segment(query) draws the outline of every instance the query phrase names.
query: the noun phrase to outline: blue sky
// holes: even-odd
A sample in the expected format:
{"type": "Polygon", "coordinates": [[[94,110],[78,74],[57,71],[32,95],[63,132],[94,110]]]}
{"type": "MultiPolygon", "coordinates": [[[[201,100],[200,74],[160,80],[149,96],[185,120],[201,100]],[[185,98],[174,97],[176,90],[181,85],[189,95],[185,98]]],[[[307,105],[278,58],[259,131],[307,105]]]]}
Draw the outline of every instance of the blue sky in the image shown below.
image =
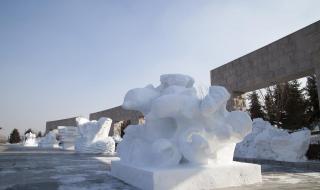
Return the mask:
{"type": "Polygon", "coordinates": [[[209,70],[219,66],[295,31],[320,19],[320,1],[313,0],[296,1],[292,0],[248,1],[180,0],[137,1],[127,0],[118,1],[98,0],[91,1],[59,0],[0,0],[0,124],[4,129],[2,133],[9,134],[13,128],[17,128],[22,132],[28,128],[45,131],[45,121],[81,115],[86,117],[90,113],[120,105],[125,94],[131,88],[144,86],[150,83],[157,85],[161,74],[168,73],[184,73],[193,76],[197,82],[197,86],[209,86],[209,70]]]}

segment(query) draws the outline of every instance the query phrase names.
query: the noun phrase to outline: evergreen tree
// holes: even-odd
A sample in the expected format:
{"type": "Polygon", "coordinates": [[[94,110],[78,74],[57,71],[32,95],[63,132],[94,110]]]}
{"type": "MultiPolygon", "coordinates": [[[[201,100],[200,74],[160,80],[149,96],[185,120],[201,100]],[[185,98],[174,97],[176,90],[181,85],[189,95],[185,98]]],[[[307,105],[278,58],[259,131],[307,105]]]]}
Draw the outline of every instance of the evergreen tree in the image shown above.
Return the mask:
{"type": "Polygon", "coordinates": [[[287,94],[285,95],[286,100],[283,106],[285,115],[282,119],[282,123],[281,127],[290,130],[294,130],[302,128],[306,124],[305,119],[306,107],[304,97],[301,89],[300,88],[300,83],[296,80],[294,80],[288,83],[287,84],[287,94]]]}
{"type": "Polygon", "coordinates": [[[262,109],[262,105],[260,104],[259,97],[256,91],[254,91],[249,95],[250,105],[249,111],[252,119],[257,118],[265,118],[265,115],[262,109]]]}
{"type": "Polygon", "coordinates": [[[20,136],[20,135],[17,129],[13,129],[12,133],[10,134],[9,143],[12,143],[10,144],[15,143],[19,143],[21,141],[20,136]]]}
{"type": "Polygon", "coordinates": [[[319,100],[318,96],[316,79],[315,75],[311,75],[313,76],[307,77],[307,83],[305,88],[306,94],[308,97],[308,98],[306,102],[307,106],[307,124],[310,125],[316,122],[319,122],[320,118],[319,100]]]}
{"type": "Polygon", "coordinates": [[[264,109],[266,112],[266,120],[267,120],[273,125],[277,124],[276,123],[277,107],[276,109],[274,94],[274,90],[270,87],[266,89],[266,95],[264,97],[264,109]]]}
{"type": "Polygon", "coordinates": [[[275,124],[283,129],[284,121],[287,116],[286,117],[285,107],[287,103],[288,98],[288,94],[289,84],[287,83],[280,83],[282,84],[277,84],[274,88],[273,94],[274,106],[274,124],[275,124]]]}

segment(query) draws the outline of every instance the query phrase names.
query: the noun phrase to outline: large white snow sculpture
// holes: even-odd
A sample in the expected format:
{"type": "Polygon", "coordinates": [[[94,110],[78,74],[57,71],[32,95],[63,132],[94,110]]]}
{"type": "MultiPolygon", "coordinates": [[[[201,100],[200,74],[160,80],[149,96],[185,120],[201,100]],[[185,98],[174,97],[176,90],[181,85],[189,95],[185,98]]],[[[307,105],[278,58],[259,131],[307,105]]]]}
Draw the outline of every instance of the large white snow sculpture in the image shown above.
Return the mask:
{"type": "Polygon", "coordinates": [[[58,134],[59,140],[61,144],[62,149],[67,150],[74,150],[75,148],[75,141],[76,139],[79,135],[78,128],[74,126],[58,126],[58,134]]]}
{"type": "Polygon", "coordinates": [[[77,139],[75,144],[75,148],[76,152],[83,153],[96,153],[113,154],[115,150],[115,142],[113,138],[108,136],[111,127],[112,121],[110,118],[101,117],[98,121],[94,120],[90,121],[88,119],[80,117],[76,119],[79,131],[80,136],[77,139]]]}
{"type": "Polygon", "coordinates": [[[150,85],[143,88],[131,89],[126,95],[122,106],[126,109],[141,111],[145,116],[145,124],[139,125],[132,125],[126,128],[124,137],[117,148],[121,160],[112,162],[111,174],[133,185],[143,189],[208,189],[261,182],[261,171],[260,166],[251,164],[241,164],[232,161],[235,145],[251,132],[252,122],[248,114],[239,111],[227,112],[226,105],[230,95],[223,86],[211,86],[207,95],[202,99],[198,98],[196,90],[193,86],[194,80],[189,76],[178,74],[167,74],[160,77],[161,84],[157,87],[150,85]],[[234,178],[230,183],[229,178],[234,178]]]}
{"type": "Polygon", "coordinates": [[[58,130],[51,130],[53,131],[49,131],[46,135],[47,136],[42,137],[39,142],[38,145],[38,147],[43,148],[51,148],[58,147],[58,143],[57,138],[58,130]]]}
{"type": "Polygon", "coordinates": [[[36,140],[36,135],[31,132],[30,132],[25,135],[25,139],[24,146],[31,147],[37,147],[38,145],[37,138],[36,140]]]}
{"type": "Polygon", "coordinates": [[[269,122],[259,118],[253,120],[253,129],[252,133],[246,136],[242,142],[237,144],[237,147],[235,153],[235,157],[250,158],[255,158],[272,160],[287,161],[297,162],[298,161],[302,161],[306,159],[305,155],[309,147],[311,134],[310,130],[306,129],[296,132],[290,134],[286,131],[277,128],[272,126],[269,122]]]}

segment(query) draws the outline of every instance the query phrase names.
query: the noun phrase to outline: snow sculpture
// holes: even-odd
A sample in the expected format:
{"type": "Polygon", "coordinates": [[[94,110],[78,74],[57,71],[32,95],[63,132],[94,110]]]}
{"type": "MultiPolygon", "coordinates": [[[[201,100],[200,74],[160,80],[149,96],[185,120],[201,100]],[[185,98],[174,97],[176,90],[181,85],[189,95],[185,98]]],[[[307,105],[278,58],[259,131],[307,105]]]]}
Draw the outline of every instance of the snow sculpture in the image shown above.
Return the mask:
{"type": "MultiPolygon", "coordinates": [[[[202,99],[197,96],[196,89],[193,87],[194,81],[191,77],[179,74],[167,74],[160,77],[161,84],[157,87],[150,85],[143,88],[131,89],[126,95],[122,107],[131,110],[137,110],[143,113],[145,117],[145,124],[137,125],[131,125],[125,129],[125,134],[123,139],[118,146],[118,153],[121,159],[120,161],[112,163],[111,172],[114,176],[143,189],[170,189],[174,187],[178,189],[211,189],[215,187],[222,187],[253,183],[261,181],[261,173],[260,166],[245,164],[251,172],[257,176],[247,177],[245,181],[236,170],[244,165],[233,162],[233,154],[236,143],[240,142],[245,136],[251,132],[252,122],[248,114],[240,111],[227,112],[226,105],[230,95],[224,87],[220,86],[211,86],[207,95],[202,99]],[[235,180],[234,184],[222,180],[212,185],[211,180],[218,181],[218,177],[214,172],[220,171],[222,168],[212,168],[218,165],[226,166],[226,172],[230,170],[232,165],[233,175],[240,180],[235,180]],[[168,175],[162,179],[161,177],[156,179],[149,176],[143,176],[147,179],[150,177],[150,181],[136,182],[140,180],[134,177],[138,175],[143,175],[144,170],[147,170],[155,175],[168,175]],[[189,175],[202,175],[191,179],[189,175]],[[172,177],[172,181],[160,181],[172,177]],[[176,172],[168,168],[178,168],[176,172]],[[190,171],[182,168],[192,168],[190,171]],[[127,170],[126,174],[120,171],[127,170]],[[158,174],[159,169],[162,173],[158,174]],[[203,181],[199,182],[200,177],[203,181]],[[128,174],[131,170],[132,174],[128,174]]],[[[244,171],[241,175],[246,175],[244,171]]]]}
{"type": "Polygon", "coordinates": [[[122,140],[121,136],[119,135],[113,135],[112,137],[116,144],[121,142],[122,140]]]}
{"type": "Polygon", "coordinates": [[[310,138],[310,144],[320,144],[320,134],[316,134],[318,135],[312,135],[310,138]]]}
{"type": "Polygon", "coordinates": [[[101,117],[98,121],[94,120],[90,121],[85,118],[80,117],[76,119],[79,131],[80,136],[77,139],[75,144],[75,148],[76,152],[83,153],[98,153],[113,154],[115,150],[115,142],[112,137],[108,137],[108,136],[112,122],[113,121],[109,118],[101,117]]]}
{"type": "Polygon", "coordinates": [[[56,130],[51,130],[53,131],[48,131],[50,132],[46,134],[46,136],[41,138],[38,144],[38,147],[43,148],[51,148],[58,147],[58,143],[59,143],[57,140],[57,135],[58,131],[56,130]]]}
{"type": "Polygon", "coordinates": [[[36,135],[31,132],[30,132],[25,135],[25,139],[24,146],[31,147],[37,147],[38,145],[37,138],[36,140],[36,135]]]}
{"type": "Polygon", "coordinates": [[[74,150],[75,148],[75,141],[76,139],[79,135],[77,127],[73,126],[58,126],[58,135],[60,143],[61,143],[62,149],[67,150],[74,150]]]}
{"type": "Polygon", "coordinates": [[[302,161],[306,159],[305,155],[309,147],[310,142],[311,134],[310,130],[306,129],[296,132],[290,134],[286,131],[277,128],[272,126],[269,122],[259,118],[253,120],[253,130],[251,134],[247,135],[243,141],[237,145],[235,153],[235,157],[267,159],[269,160],[288,161],[296,162],[298,161],[302,161]]]}

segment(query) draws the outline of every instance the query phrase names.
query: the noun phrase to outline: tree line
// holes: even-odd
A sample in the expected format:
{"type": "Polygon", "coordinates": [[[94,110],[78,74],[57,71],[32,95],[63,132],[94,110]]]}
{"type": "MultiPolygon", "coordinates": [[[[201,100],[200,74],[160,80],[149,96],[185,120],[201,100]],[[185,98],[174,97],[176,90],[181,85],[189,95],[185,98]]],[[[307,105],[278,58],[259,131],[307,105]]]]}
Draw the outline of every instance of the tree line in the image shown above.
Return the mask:
{"type": "Polygon", "coordinates": [[[248,98],[250,102],[248,110],[252,118],[262,118],[269,121],[271,124],[276,125],[281,128],[293,131],[297,130],[301,128],[306,127],[312,129],[320,122],[320,118],[319,101],[317,90],[316,78],[313,74],[312,76],[308,77],[307,78],[306,86],[302,88],[300,83],[296,80],[290,81],[291,82],[281,83],[276,85],[265,89],[265,93],[260,93],[260,97],[256,90],[249,94],[248,98]]]}

